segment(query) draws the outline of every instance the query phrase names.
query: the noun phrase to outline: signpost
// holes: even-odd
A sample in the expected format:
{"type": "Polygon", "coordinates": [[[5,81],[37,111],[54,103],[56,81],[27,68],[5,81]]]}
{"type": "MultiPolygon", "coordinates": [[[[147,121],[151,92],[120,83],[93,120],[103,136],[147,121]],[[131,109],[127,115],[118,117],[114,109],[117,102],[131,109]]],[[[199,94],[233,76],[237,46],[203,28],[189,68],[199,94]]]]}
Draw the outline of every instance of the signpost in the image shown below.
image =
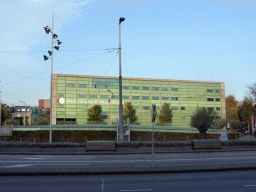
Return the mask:
{"type": "Polygon", "coordinates": [[[157,112],[156,111],[156,105],[152,104],[151,115],[152,118],[151,122],[153,123],[152,128],[152,167],[153,169],[153,165],[154,155],[153,157],[154,149],[154,124],[156,117],[157,112]]]}

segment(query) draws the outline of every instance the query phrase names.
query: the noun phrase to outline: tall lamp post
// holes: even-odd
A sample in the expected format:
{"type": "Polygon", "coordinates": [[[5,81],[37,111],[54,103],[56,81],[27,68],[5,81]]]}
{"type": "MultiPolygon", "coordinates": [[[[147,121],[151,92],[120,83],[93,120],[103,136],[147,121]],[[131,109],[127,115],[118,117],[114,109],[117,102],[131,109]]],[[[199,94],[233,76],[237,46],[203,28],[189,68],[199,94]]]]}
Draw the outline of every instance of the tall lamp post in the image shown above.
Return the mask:
{"type": "Polygon", "coordinates": [[[24,125],[25,127],[25,123],[26,111],[26,102],[20,101],[18,102],[22,102],[25,103],[24,118],[24,125]]]}
{"type": "MultiPolygon", "coordinates": [[[[2,91],[0,91],[1,94],[0,99],[0,127],[2,122],[1,121],[1,105],[2,107],[1,103],[2,95],[2,91]]],[[[0,82],[1,84],[1,80],[0,82]]]]}
{"type": "Polygon", "coordinates": [[[121,133],[120,134],[120,140],[122,144],[123,142],[123,113],[122,96],[122,79],[121,62],[121,21],[122,23],[125,19],[124,17],[120,17],[119,22],[119,129],[121,133]]]}
{"type": "MultiPolygon", "coordinates": [[[[52,23],[52,28],[51,28],[48,26],[44,27],[46,34],[49,34],[50,31],[52,34],[52,42],[51,51],[48,51],[48,52],[51,57],[51,77],[50,94],[50,127],[49,142],[52,143],[52,82],[53,66],[53,49],[54,47],[54,49],[59,50],[59,46],[53,46],[53,43],[58,43],[56,44],[61,45],[59,44],[63,43],[58,40],[55,41],[57,42],[53,42],[53,40],[58,38],[58,35],[57,35],[53,33],[54,17],[54,12],[53,10],[52,23]]],[[[44,59],[44,60],[48,60],[49,57],[45,55],[44,56],[43,55],[44,59]]]]}

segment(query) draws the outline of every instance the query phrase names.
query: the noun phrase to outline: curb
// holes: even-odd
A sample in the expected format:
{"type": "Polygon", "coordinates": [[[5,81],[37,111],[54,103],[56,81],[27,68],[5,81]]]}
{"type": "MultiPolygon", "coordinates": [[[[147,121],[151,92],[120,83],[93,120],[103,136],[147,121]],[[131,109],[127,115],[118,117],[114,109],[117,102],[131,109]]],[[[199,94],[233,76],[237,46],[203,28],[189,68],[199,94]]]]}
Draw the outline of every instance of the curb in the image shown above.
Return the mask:
{"type": "MultiPolygon", "coordinates": [[[[118,155],[137,154],[149,154],[153,153],[151,151],[141,152],[136,152],[132,151],[128,152],[112,152],[102,151],[100,152],[96,151],[94,152],[0,152],[0,155],[118,155]]],[[[254,148],[247,148],[243,149],[233,149],[221,150],[217,149],[201,150],[181,151],[170,151],[154,152],[154,154],[158,154],[175,153],[198,153],[217,152],[237,152],[252,151],[256,151],[256,149],[254,148]]]]}

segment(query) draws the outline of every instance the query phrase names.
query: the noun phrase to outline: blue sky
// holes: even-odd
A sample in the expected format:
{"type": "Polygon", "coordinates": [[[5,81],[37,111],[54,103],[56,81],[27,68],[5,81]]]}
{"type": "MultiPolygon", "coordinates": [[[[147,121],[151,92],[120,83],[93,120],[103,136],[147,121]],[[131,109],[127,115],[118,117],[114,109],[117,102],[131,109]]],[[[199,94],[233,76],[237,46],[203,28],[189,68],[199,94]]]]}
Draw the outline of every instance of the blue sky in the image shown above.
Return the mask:
{"type": "Polygon", "coordinates": [[[119,40],[119,25],[118,21],[121,16],[126,18],[122,25],[122,77],[190,80],[225,82],[226,96],[232,94],[241,102],[248,93],[247,86],[256,82],[256,69],[255,64],[256,54],[256,27],[255,0],[164,0],[160,1],[150,0],[106,0],[90,1],[68,0],[44,0],[40,1],[28,0],[0,0],[0,7],[0,65],[1,69],[0,78],[0,89],[2,93],[2,102],[11,105],[24,105],[18,101],[26,101],[27,105],[32,106],[38,105],[38,100],[50,98],[50,78],[51,64],[50,60],[44,61],[42,55],[48,55],[47,51],[51,49],[51,36],[46,34],[43,27],[52,25],[52,13],[54,9],[54,31],[62,42],[59,51],[54,51],[53,73],[110,76],[119,76],[118,56],[116,51],[108,53],[107,48],[118,48],[119,40]]]}

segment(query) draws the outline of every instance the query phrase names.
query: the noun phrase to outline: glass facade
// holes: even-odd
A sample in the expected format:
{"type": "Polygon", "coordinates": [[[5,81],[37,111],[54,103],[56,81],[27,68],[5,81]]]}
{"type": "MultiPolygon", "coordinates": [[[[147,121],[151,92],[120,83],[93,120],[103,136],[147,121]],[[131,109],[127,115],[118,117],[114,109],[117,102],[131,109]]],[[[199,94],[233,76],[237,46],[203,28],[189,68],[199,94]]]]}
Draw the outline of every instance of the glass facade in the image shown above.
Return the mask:
{"type": "MultiPolygon", "coordinates": [[[[173,119],[171,125],[173,126],[190,127],[190,118],[198,107],[205,107],[209,109],[214,110],[221,116],[223,112],[221,94],[225,90],[221,87],[221,83],[213,82],[177,81],[156,79],[154,80],[148,80],[133,78],[123,78],[122,83],[123,88],[122,92],[123,96],[123,104],[126,102],[131,102],[134,108],[138,117],[138,122],[144,125],[151,122],[151,108],[152,104],[156,104],[157,108],[157,112],[159,115],[162,105],[165,103],[169,103],[173,111],[173,119]]],[[[107,77],[103,78],[86,76],[70,75],[59,75],[55,74],[58,80],[52,84],[56,87],[56,101],[60,98],[64,98],[65,102],[56,104],[56,120],[58,121],[66,119],[76,120],[78,124],[86,124],[87,120],[87,114],[89,109],[96,104],[101,105],[104,116],[104,121],[108,123],[115,122],[119,115],[119,82],[118,78],[113,78],[107,77]]]]}

